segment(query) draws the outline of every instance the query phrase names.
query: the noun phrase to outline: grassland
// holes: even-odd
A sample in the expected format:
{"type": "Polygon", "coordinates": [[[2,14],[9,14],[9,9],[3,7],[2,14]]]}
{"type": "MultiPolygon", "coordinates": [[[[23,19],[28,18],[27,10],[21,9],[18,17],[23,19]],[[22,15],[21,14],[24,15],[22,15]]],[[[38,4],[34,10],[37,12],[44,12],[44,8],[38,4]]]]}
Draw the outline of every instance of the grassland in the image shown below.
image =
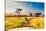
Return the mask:
{"type": "MultiPolygon", "coordinates": [[[[5,25],[6,23],[6,30],[13,28],[15,28],[23,26],[25,23],[25,18],[24,20],[25,17],[6,17],[5,23],[6,21],[5,25]]],[[[36,29],[43,29],[44,27],[44,17],[27,17],[29,19],[30,18],[32,20],[28,21],[30,22],[25,25],[28,26],[33,26],[29,28],[36,29]],[[34,18],[34,19],[33,20],[33,18],[34,18]]]]}

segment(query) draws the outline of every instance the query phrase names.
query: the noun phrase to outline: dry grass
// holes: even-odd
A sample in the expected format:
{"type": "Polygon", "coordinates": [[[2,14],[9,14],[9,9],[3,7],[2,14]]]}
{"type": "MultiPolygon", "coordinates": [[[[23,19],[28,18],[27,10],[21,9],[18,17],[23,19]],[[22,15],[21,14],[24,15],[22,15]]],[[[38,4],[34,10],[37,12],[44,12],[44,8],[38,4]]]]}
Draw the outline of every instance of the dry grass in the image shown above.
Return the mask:
{"type": "MultiPolygon", "coordinates": [[[[16,17],[6,17],[6,28],[7,30],[12,28],[16,28],[24,25],[25,21],[25,18],[24,20],[25,17],[18,17],[20,18],[16,17]]],[[[28,22],[26,25],[27,26],[32,26],[32,29],[39,29],[44,28],[44,17],[27,17],[29,19],[30,18],[29,24],[28,22]]]]}

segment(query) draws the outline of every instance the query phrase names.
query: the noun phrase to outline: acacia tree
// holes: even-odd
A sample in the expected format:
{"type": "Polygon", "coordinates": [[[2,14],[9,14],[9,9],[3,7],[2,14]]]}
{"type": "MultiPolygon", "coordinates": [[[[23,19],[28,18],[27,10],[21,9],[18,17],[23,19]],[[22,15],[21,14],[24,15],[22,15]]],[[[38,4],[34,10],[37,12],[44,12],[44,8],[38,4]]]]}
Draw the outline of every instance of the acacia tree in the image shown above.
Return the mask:
{"type": "Polygon", "coordinates": [[[30,16],[33,16],[32,13],[29,13],[30,16]]]}
{"type": "Polygon", "coordinates": [[[35,16],[37,17],[42,14],[40,13],[35,13],[35,16]]]}
{"type": "Polygon", "coordinates": [[[23,10],[19,8],[20,9],[18,9],[14,12],[18,13],[18,16],[20,16],[20,12],[23,10]]]}

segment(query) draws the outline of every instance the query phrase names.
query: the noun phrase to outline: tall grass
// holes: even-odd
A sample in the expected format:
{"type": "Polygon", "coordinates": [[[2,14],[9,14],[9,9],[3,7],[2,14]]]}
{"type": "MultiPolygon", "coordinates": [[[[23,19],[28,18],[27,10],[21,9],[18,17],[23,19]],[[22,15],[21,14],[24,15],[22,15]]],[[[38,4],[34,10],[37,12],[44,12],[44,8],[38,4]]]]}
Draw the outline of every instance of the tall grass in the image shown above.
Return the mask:
{"type": "Polygon", "coordinates": [[[5,22],[6,26],[6,30],[13,28],[15,28],[22,27],[24,24],[26,25],[24,26],[32,27],[32,29],[40,29],[44,28],[44,17],[26,17],[31,20],[26,24],[25,23],[25,18],[25,17],[8,17],[4,18],[6,19],[6,24],[5,22]],[[33,20],[33,18],[34,18],[34,19],[33,20]]]}

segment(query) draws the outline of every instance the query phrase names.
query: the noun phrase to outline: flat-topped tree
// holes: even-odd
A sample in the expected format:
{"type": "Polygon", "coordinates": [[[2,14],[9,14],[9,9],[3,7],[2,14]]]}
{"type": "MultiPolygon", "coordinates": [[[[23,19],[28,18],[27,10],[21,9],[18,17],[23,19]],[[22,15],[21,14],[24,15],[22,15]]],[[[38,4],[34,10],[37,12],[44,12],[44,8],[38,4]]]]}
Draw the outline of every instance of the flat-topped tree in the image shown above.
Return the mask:
{"type": "Polygon", "coordinates": [[[16,11],[15,11],[18,15],[19,16],[20,16],[20,12],[23,10],[19,8],[18,10],[18,7],[16,11]]]}
{"type": "Polygon", "coordinates": [[[40,14],[41,16],[41,13],[35,13],[35,16],[38,17],[39,17],[40,14]]]}

